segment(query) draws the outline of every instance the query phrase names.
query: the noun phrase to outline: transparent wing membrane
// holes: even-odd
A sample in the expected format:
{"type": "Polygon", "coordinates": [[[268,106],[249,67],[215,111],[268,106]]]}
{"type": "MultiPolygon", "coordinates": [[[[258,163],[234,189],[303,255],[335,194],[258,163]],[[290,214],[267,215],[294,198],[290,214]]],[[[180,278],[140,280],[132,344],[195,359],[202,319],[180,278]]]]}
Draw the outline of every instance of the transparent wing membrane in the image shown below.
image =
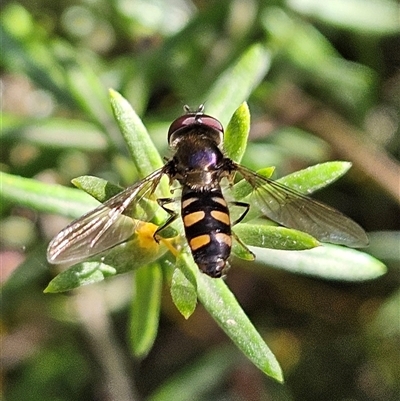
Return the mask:
{"type": "Polygon", "coordinates": [[[338,211],[322,203],[308,197],[275,181],[265,178],[242,166],[236,165],[238,172],[253,186],[254,190],[253,195],[255,204],[265,216],[278,223],[289,228],[293,228],[307,233],[313,236],[320,241],[349,246],[350,247],[362,247],[368,245],[368,239],[364,230],[355,222],[338,211]]]}
{"type": "Polygon", "coordinates": [[[64,263],[77,263],[113,247],[129,239],[134,233],[141,221],[148,221],[152,216],[147,215],[145,208],[140,207],[140,200],[153,193],[163,173],[163,169],[159,169],[144,179],[126,189],[91,211],[71,223],[56,236],[50,243],[48,247],[47,254],[48,261],[53,264],[64,263]],[[129,216],[123,214],[129,212],[129,216]]]}

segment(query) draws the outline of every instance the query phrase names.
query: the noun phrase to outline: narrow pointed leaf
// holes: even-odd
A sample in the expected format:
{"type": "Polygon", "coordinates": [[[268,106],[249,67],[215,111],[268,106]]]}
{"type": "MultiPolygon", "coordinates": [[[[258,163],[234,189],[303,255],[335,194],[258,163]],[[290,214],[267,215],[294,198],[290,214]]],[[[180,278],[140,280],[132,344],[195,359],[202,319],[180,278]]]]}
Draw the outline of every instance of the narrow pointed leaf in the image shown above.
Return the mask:
{"type": "Polygon", "coordinates": [[[250,130],[250,114],[248,106],[246,102],[243,102],[236,110],[233,115],[225,131],[224,140],[224,149],[228,157],[239,163],[241,160],[246,149],[248,139],[248,135],[250,130]]]}
{"type": "Polygon", "coordinates": [[[90,262],[84,262],[74,266],[67,270],[59,274],[52,280],[50,282],[44,291],[46,293],[55,293],[67,291],[86,285],[102,281],[105,277],[117,274],[114,268],[101,262],[92,261],[90,262]]]}
{"type": "Polygon", "coordinates": [[[297,230],[277,226],[262,224],[238,224],[234,229],[235,232],[246,245],[272,249],[289,250],[299,250],[310,249],[320,245],[316,239],[310,235],[297,230]]]}
{"type": "Polygon", "coordinates": [[[351,167],[351,163],[342,161],[333,161],[329,162],[321,163],[293,173],[279,179],[277,181],[304,194],[310,194],[329,185],[334,182],[346,173],[351,167]]]}
{"type": "Polygon", "coordinates": [[[98,206],[98,202],[90,196],[79,190],[58,185],[52,185],[40,182],[36,180],[12,175],[5,173],[0,173],[0,198],[16,204],[28,207],[38,211],[57,214],[73,218],[79,217],[94,207],[98,206]]]}
{"type": "Polygon", "coordinates": [[[391,0],[331,0],[325,1],[322,8],[319,0],[296,1],[292,0],[287,3],[292,9],[304,15],[308,19],[316,19],[330,25],[330,29],[333,27],[341,29],[345,29],[353,33],[377,37],[393,35],[400,31],[398,2],[391,0]]]}
{"type": "Polygon", "coordinates": [[[187,319],[191,316],[195,309],[197,304],[197,295],[196,288],[193,283],[188,280],[179,267],[184,261],[180,255],[177,260],[177,268],[174,270],[171,283],[171,289],[170,289],[173,302],[181,314],[187,319]]]}
{"type": "Polygon", "coordinates": [[[181,267],[184,274],[191,280],[196,279],[198,298],[205,308],[241,351],[262,371],[278,381],[283,381],[282,371],[275,357],[253,325],[231,292],[222,279],[214,279],[200,272],[189,255],[183,254],[186,263],[182,263],[181,267]]]}
{"type": "Polygon", "coordinates": [[[331,280],[352,281],[362,281],[374,279],[386,273],[386,266],[381,262],[370,255],[350,248],[341,247],[336,245],[324,244],[324,245],[313,249],[301,251],[286,251],[258,248],[251,248],[256,254],[256,264],[262,264],[289,271],[302,274],[315,276],[331,280]]]}
{"type": "Polygon", "coordinates": [[[100,202],[104,202],[121,192],[123,188],[117,185],[112,184],[105,180],[97,177],[91,176],[83,176],[75,178],[71,181],[75,186],[84,191],[96,199],[100,202]]]}
{"type": "Polygon", "coordinates": [[[128,101],[122,97],[119,93],[113,90],[110,90],[110,99],[115,118],[119,126],[133,161],[141,177],[143,178],[162,166],[163,162],[148,133],[142,121],[132,108],[128,101]]]}
{"type": "Polygon", "coordinates": [[[213,279],[206,275],[199,272],[197,276],[198,290],[198,297],[205,308],[212,316],[220,326],[242,352],[262,371],[276,380],[282,383],[283,379],[281,368],[275,357],[240,306],[236,299],[222,279],[213,279]]]}
{"type": "Polygon", "coordinates": [[[135,272],[134,281],[134,289],[131,307],[130,324],[129,322],[130,332],[130,345],[133,354],[138,357],[145,357],[151,349],[157,335],[160,309],[162,285],[162,271],[159,263],[154,263],[140,268],[135,272]]]}

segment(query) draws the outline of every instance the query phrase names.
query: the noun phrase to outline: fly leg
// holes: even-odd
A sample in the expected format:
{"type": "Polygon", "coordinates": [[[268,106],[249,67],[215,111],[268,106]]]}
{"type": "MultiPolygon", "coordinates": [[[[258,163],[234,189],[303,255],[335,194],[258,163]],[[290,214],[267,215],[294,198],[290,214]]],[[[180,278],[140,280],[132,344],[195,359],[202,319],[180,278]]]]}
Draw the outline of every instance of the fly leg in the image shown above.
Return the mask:
{"type": "Polygon", "coordinates": [[[160,231],[161,231],[171,224],[171,223],[177,219],[178,215],[175,211],[165,206],[165,205],[173,203],[176,200],[173,198],[160,198],[156,200],[158,201],[157,202],[161,208],[169,214],[169,216],[167,220],[155,231],[154,235],[155,239],[158,243],[158,241],[156,237],[160,231]]]}
{"type": "MultiPolygon", "coordinates": [[[[240,257],[246,260],[250,260],[251,261],[255,259],[255,257],[254,253],[249,250],[248,248],[238,236],[232,230],[232,235],[236,242],[240,247],[240,252],[238,249],[238,254],[240,254],[240,257]]],[[[235,201],[230,203],[236,206],[244,208],[244,210],[240,216],[234,221],[232,222],[232,226],[236,225],[237,224],[243,220],[249,211],[250,210],[250,206],[249,204],[244,202],[235,201]]]]}
{"type": "Polygon", "coordinates": [[[239,217],[234,221],[230,224],[233,226],[241,222],[245,217],[249,211],[250,210],[250,206],[248,203],[236,201],[229,202],[229,203],[235,206],[241,207],[245,209],[239,217]]]}
{"type": "Polygon", "coordinates": [[[166,211],[169,215],[168,219],[160,226],[156,230],[153,235],[154,240],[158,243],[163,242],[171,252],[173,255],[177,256],[178,252],[172,244],[170,240],[161,238],[158,233],[167,227],[174,221],[177,219],[178,215],[175,211],[165,206],[165,205],[173,203],[176,200],[173,198],[160,198],[156,201],[162,209],[166,211]]]}

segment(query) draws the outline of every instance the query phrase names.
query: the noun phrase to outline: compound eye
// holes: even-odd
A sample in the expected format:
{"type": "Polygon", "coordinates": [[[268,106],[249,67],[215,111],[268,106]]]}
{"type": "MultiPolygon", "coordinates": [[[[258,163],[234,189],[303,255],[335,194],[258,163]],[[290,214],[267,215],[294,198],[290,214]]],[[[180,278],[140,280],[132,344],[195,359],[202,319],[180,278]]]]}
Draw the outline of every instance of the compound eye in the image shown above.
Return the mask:
{"type": "Polygon", "coordinates": [[[215,135],[212,135],[217,142],[217,146],[222,140],[223,134],[223,125],[215,118],[198,112],[196,113],[189,113],[178,118],[171,123],[168,133],[168,141],[170,144],[176,140],[180,135],[180,131],[188,127],[198,126],[207,129],[215,135]]]}
{"type": "Polygon", "coordinates": [[[170,142],[170,139],[173,134],[179,130],[183,128],[191,125],[195,123],[196,121],[196,115],[194,114],[188,114],[180,117],[173,121],[169,128],[168,135],[168,142],[170,142]]]}
{"type": "Polygon", "coordinates": [[[211,129],[218,132],[218,133],[223,134],[224,130],[222,124],[215,118],[208,115],[204,115],[199,118],[199,119],[202,125],[206,126],[211,129]]]}

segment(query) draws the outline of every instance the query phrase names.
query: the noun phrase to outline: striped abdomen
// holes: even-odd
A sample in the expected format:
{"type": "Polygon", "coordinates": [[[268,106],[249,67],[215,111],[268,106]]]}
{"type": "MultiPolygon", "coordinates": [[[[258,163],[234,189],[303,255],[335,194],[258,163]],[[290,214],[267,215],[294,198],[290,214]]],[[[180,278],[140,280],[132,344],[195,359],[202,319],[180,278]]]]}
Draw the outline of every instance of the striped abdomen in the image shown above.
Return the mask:
{"type": "Polygon", "coordinates": [[[231,235],[231,225],[228,207],[220,188],[213,188],[210,190],[200,190],[184,186],[182,193],[182,217],[184,225],[186,237],[193,255],[194,260],[201,270],[212,277],[220,277],[226,265],[226,261],[230,255],[232,242],[231,235]]]}

